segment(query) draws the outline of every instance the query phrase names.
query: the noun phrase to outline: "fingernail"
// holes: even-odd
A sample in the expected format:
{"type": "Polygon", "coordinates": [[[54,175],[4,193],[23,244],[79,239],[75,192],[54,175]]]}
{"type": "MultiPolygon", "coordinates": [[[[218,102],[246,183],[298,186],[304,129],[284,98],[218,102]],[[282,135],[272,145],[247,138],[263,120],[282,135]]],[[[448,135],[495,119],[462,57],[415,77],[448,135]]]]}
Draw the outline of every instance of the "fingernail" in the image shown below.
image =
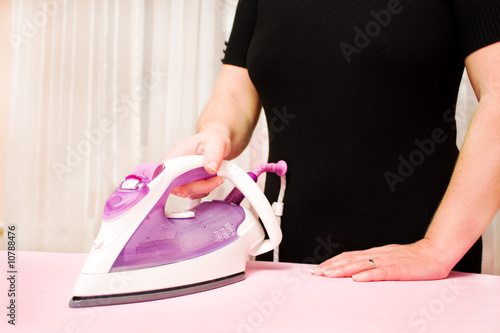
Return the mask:
{"type": "Polygon", "coordinates": [[[186,194],[185,194],[181,192],[176,192],[178,193],[173,193],[174,195],[182,198],[186,198],[186,194]]]}
{"type": "Polygon", "coordinates": [[[213,161],[209,163],[208,166],[211,169],[216,172],[217,172],[217,163],[214,161],[213,161]]]}
{"type": "Polygon", "coordinates": [[[318,266],[314,267],[311,271],[311,273],[315,274],[316,275],[323,275],[323,268],[322,268],[318,266]]]}
{"type": "Polygon", "coordinates": [[[354,275],[352,276],[353,280],[357,280],[361,277],[358,275],[354,275]]]}

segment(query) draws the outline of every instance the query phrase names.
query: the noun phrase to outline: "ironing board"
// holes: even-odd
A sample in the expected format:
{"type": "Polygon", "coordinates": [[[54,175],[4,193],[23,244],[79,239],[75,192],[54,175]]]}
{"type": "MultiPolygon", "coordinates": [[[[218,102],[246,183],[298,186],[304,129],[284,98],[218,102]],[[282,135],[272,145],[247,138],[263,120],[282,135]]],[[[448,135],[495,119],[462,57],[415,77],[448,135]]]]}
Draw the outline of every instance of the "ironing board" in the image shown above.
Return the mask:
{"type": "Polygon", "coordinates": [[[452,272],[448,279],[436,281],[355,283],[350,278],[338,279],[329,279],[313,276],[309,273],[312,266],[296,264],[257,262],[248,262],[246,280],[225,287],[187,296],[150,302],[93,308],[71,309],[68,305],[73,285],[87,255],[79,254],[29,252],[16,252],[16,326],[8,325],[7,307],[10,300],[7,294],[10,284],[6,277],[7,251],[0,251],[4,276],[0,280],[0,296],[2,310],[0,332],[74,333],[85,332],[246,332],[367,332],[500,332],[500,276],[483,275],[452,272]]]}

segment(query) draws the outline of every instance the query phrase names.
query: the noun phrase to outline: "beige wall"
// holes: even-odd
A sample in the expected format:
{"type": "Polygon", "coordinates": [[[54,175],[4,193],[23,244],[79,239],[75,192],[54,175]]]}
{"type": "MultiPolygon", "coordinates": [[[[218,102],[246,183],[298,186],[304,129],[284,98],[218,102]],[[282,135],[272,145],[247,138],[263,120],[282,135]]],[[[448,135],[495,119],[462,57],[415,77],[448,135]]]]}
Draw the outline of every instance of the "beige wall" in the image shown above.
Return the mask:
{"type": "MultiPolygon", "coordinates": [[[[10,27],[11,23],[11,0],[0,0],[0,227],[2,222],[4,221],[5,183],[6,150],[7,132],[7,117],[10,104],[10,86],[12,62],[12,48],[8,39],[8,35],[11,29],[10,27]]],[[[3,246],[3,242],[0,238],[0,250],[3,246]]]]}

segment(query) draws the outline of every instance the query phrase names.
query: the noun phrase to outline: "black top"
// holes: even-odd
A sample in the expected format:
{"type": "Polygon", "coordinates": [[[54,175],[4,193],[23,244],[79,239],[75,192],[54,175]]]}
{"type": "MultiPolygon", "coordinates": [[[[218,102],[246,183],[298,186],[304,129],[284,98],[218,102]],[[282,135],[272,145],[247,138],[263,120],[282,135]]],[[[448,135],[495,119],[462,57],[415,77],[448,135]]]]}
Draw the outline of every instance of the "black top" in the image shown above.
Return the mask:
{"type": "MultiPolygon", "coordinates": [[[[348,1],[315,0],[240,0],[223,63],[247,68],[265,109],[270,138],[270,161],[285,160],[289,166],[282,228],[284,236],[280,249],[280,261],[318,263],[343,251],[361,249],[393,243],[406,244],[422,238],[447,187],[458,153],[456,145],[455,104],[464,67],[464,57],[480,48],[500,40],[500,0],[420,0],[348,1]]],[[[481,246],[480,240],[455,269],[472,272],[480,272],[481,246]]],[[[279,178],[268,177],[265,193],[274,201],[279,189],[279,178]]]]}

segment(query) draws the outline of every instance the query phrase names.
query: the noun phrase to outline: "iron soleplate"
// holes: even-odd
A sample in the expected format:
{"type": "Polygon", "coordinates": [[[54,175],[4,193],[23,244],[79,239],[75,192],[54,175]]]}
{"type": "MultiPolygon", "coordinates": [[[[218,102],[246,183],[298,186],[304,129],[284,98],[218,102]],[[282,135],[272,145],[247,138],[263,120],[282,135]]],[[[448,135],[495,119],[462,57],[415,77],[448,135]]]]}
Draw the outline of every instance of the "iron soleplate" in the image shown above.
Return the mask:
{"type": "Polygon", "coordinates": [[[232,275],[208,281],[176,287],[154,290],[150,290],[139,292],[125,293],[108,295],[92,296],[73,296],[69,303],[69,307],[76,308],[100,306],[142,302],[169,298],[191,294],[213,289],[231,284],[243,280],[245,277],[245,272],[241,272],[232,275]]]}

